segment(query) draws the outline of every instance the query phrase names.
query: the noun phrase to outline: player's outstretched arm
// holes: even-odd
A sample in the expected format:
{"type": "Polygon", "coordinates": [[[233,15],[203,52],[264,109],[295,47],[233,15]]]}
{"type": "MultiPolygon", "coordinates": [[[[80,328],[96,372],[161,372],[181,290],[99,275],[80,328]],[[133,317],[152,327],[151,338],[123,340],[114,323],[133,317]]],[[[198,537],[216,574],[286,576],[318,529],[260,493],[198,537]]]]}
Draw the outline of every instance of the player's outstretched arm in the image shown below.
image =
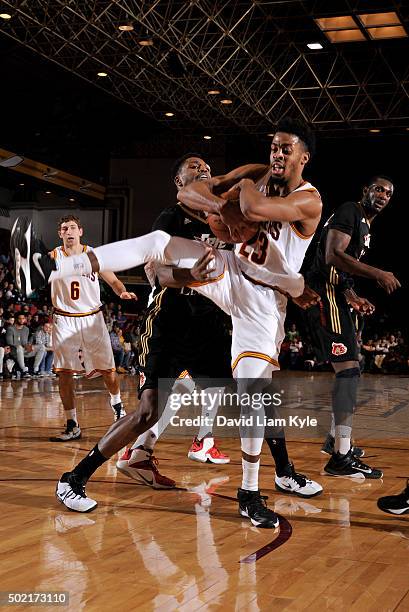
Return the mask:
{"type": "Polygon", "coordinates": [[[204,253],[204,255],[196,261],[195,265],[191,268],[179,268],[171,266],[155,266],[156,274],[158,278],[160,285],[164,287],[180,288],[185,287],[192,283],[206,281],[214,270],[211,264],[214,259],[213,249],[209,247],[204,253]]]}
{"type": "Polygon", "coordinates": [[[203,211],[214,214],[218,214],[225,201],[218,195],[226,191],[243,178],[247,177],[256,180],[264,175],[269,170],[269,166],[260,164],[248,164],[237,168],[224,175],[217,176],[205,181],[195,181],[184,187],[178,191],[178,200],[192,209],[203,211]]]}
{"type": "Polygon", "coordinates": [[[113,272],[109,271],[105,271],[99,273],[102,279],[109,285],[116,295],[118,295],[121,299],[126,300],[131,299],[138,300],[137,296],[132,292],[128,292],[124,284],[120,280],[113,272]]]}
{"type": "Polygon", "coordinates": [[[328,233],[325,256],[327,265],[332,265],[342,271],[355,275],[375,280],[379,286],[385,290],[389,294],[401,286],[401,284],[392,272],[388,272],[361,262],[345,252],[350,242],[351,236],[336,229],[330,229],[328,233]]]}

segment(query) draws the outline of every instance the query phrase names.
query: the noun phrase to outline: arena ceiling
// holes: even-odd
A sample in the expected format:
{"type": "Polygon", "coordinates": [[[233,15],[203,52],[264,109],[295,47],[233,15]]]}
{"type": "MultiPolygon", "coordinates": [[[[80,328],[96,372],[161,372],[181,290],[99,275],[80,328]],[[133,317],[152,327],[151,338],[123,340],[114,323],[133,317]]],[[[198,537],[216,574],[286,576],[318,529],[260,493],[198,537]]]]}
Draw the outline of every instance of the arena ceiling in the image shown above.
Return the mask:
{"type": "Polygon", "coordinates": [[[203,134],[266,134],[281,116],[288,114],[302,117],[323,134],[341,134],[352,130],[358,133],[373,129],[403,130],[409,127],[409,2],[394,0],[284,0],[270,1],[232,0],[211,2],[207,0],[175,1],[153,0],[0,0],[0,12],[11,14],[11,19],[0,19],[0,32],[37,54],[51,61],[168,127],[189,131],[200,129],[203,134]],[[315,19],[347,16],[358,42],[332,43],[315,19]],[[378,19],[377,26],[387,26],[398,18],[398,39],[378,39],[381,28],[370,29],[362,15],[373,15],[382,12],[395,13],[395,18],[378,19]],[[307,43],[322,43],[322,50],[309,50],[307,43]]]}

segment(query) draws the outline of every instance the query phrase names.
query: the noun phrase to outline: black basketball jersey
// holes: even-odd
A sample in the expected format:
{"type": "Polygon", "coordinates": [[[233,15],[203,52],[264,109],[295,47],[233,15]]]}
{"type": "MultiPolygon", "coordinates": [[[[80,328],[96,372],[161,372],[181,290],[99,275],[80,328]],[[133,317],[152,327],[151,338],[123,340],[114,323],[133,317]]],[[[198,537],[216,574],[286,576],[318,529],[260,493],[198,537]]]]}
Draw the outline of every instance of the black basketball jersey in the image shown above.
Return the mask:
{"type": "MultiPolygon", "coordinates": [[[[233,245],[220,241],[213,233],[208,224],[206,214],[200,211],[196,211],[192,210],[180,203],[164,209],[156,220],[153,225],[152,230],[162,230],[173,236],[177,236],[193,240],[200,240],[218,249],[226,249],[231,250],[233,245]]],[[[189,288],[168,288],[162,298],[162,306],[167,305],[174,305],[177,309],[180,316],[184,308],[188,308],[189,314],[198,315],[206,314],[210,310],[219,309],[212,301],[189,288]]],[[[160,292],[162,289],[157,278],[154,291],[154,295],[160,292]]]]}
{"type": "Polygon", "coordinates": [[[334,229],[349,235],[351,239],[345,251],[345,253],[359,260],[364,255],[370,244],[370,225],[360,204],[355,202],[344,202],[337,210],[326,222],[322,231],[317,248],[310,270],[307,275],[307,278],[313,278],[339,286],[341,290],[353,285],[353,283],[351,275],[338,270],[333,266],[326,263],[325,258],[326,246],[328,233],[330,229],[334,229]]]}

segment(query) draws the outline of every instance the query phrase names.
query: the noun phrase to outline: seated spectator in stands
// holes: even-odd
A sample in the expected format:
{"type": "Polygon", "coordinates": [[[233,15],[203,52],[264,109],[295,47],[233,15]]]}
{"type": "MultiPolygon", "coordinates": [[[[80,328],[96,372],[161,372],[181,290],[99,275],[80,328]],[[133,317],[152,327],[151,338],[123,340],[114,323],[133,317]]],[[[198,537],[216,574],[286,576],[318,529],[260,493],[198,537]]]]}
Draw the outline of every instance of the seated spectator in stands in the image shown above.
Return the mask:
{"type": "Polygon", "coordinates": [[[295,339],[299,339],[300,337],[300,335],[296,327],[296,325],[297,324],[293,323],[290,325],[290,329],[287,331],[286,336],[287,338],[290,342],[295,339]]]}
{"type": "Polygon", "coordinates": [[[125,355],[124,343],[124,339],[122,334],[122,330],[119,324],[114,324],[112,332],[110,334],[111,344],[113,352],[117,372],[122,373],[127,372],[123,366],[125,355]]]}
{"type": "Polygon", "coordinates": [[[12,300],[14,301],[18,299],[18,293],[14,287],[14,285],[13,283],[9,283],[8,286],[5,296],[6,300],[12,300]]]}
{"type": "Polygon", "coordinates": [[[105,325],[106,324],[108,332],[110,333],[112,330],[114,322],[114,319],[112,315],[112,310],[109,310],[107,307],[104,314],[105,325]]]}
{"type": "Polygon", "coordinates": [[[4,327],[4,310],[2,306],[0,306],[0,328],[4,327]]]}
{"type": "Polygon", "coordinates": [[[116,319],[117,323],[122,327],[126,322],[126,317],[122,311],[122,307],[121,304],[118,304],[117,308],[116,319]]]}
{"type": "Polygon", "coordinates": [[[36,377],[39,371],[39,367],[45,353],[45,348],[41,345],[33,345],[31,341],[29,329],[26,325],[26,317],[22,314],[17,314],[16,324],[8,326],[6,333],[6,342],[11,348],[11,356],[16,360],[19,367],[23,374],[23,378],[31,378],[26,363],[27,359],[34,357],[33,373],[36,377]]]}
{"type": "Polygon", "coordinates": [[[44,355],[39,367],[39,376],[53,376],[52,368],[53,364],[54,356],[52,345],[52,324],[47,322],[40,326],[35,333],[35,344],[44,346],[45,350],[44,355]]]}
{"type": "Polygon", "coordinates": [[[46,304],[44,304],[39,311],[39,314],[43,316],[48,318],[49,317],[51,313],[48,305],[46,304]]]}
{"type": "Polygon", "coordinates": [[[42,324],[41,322],[38,314],[34,314],[36,315],[28,315],[27,318],[27,323],[30,329],[30,334],[35,334],[41,327],[42,329],[42,324]]]}
{"type": "Polygon", "coordinates": [[[296,369],[299,364],[300,356],[302,352],[303,345],[301,339],[298,337],[294,337],[290,342],[289,348],[290,366],[291,369],[296,369]]]}
{"type": "MultiPolygon", "coordinates": [[[[6,328],[4,320],[1,315],[0,322],[0,380],[3,380],[3,373],[5,361],[10,352],[10,348],[7,344],[6,339],[6,328]]],[[[0,308],[1,312],[4,309],[0,308]]]]}

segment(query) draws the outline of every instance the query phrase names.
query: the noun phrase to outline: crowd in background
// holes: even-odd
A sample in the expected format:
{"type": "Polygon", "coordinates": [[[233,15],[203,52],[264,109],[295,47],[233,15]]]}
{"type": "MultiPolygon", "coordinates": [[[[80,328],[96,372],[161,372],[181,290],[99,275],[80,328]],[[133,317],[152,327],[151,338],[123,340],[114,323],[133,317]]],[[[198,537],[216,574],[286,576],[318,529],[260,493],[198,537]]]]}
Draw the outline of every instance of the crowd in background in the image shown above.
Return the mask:
{"type": "MultiPolygon", "coordinates": [[[[37,377],[53,377],[52,310],[47,295],[35,295],[27,301],[17,290],[13,280],[11,263],[8,256],[0,253],[0,380],[7,378],[15,379],[37,377]]],[[[374,373],[409,373],[409,352],[407,342],[400,330],[381,333],[358,333],[361,370],[374,373]]],[[[110,337],[117,371],[122,374],[136,375],[138,371],[138,346],[143,313],[124,314],[123,309],[124,305],[112,300],[104,308],[104,317],[110,337]]],[[[289,323],[280,354],[280,364],[282,369],[304,370],[321,370],[330,369],[329,362],[319,362],[305,332],[300,333],[295,323],[289,323]]]]}

